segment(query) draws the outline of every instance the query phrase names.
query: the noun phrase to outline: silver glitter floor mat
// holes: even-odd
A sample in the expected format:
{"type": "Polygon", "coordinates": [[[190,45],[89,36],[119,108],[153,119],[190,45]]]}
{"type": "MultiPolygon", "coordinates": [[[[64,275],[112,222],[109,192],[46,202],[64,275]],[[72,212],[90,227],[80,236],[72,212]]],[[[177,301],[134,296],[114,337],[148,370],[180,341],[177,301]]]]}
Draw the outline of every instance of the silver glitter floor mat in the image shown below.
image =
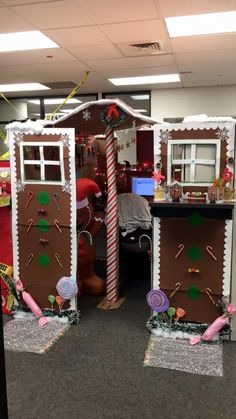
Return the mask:
{"type": "Polygon", "coordinates": [[[223,377],[223,347],[221,343],[204,344],[200,344],[193,346],[189,345],[189,341],[185,340],[171,339],[159,337],[152,334],[149,341],[144,360],[144,366],[156,367],[177,370],[194,374],[195,374],[223,377]]]}
{"type": "Polygon", "coordinates": [[[45,326],[39,326],[38,320],[31,320],[15,319],[5,324],[4,329],[4,346],[6,350],[16,351],[23,352],[31,352],[39,354],[45,354],[60,337],[68,330],[70,326],[56,321],[51,321],[45,326]]]}

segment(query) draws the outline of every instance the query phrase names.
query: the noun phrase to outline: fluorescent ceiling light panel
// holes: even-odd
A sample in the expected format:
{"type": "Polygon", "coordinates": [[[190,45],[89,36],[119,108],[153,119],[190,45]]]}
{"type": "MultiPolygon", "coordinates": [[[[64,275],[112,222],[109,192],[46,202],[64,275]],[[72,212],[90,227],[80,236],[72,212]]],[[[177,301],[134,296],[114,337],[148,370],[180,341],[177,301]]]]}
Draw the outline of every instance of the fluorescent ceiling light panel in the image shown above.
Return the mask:
{"type": "Polygon", "coordinates": [[[148,111],[144,109],[134,109],[136,112],[145,113],[148,111]]]}
{"type": "Polygon", "coordinates": [[[25,31],[27,32],[22,32],[10,33],[0,34],[0,52],[20,51],[37,49],[56,48],[60,48],[57,44],[45,35],[39,31],[25,31]]]}
{"type": "MultiPolygon", "coordinates": [[[[60,104],[64,102],[65,98],[50,98],[48,99],[44,99],[44,104],[47,105],[51,105],[60,104]]],[[[77,103],[81,103],[83,102],[75,98],[72,98],[67,100],[66,104],[77,103]]],[[[28,100],[30,103],[39,105],[40,104],[40,100],[36,99],[34,100],[28,100]]]]}
{"type": "Polygon", "coordinates": [[[49,88],[39,83],[22,83],[18,84],[10,84],[0,85],[0,92],[12,92],[23,91],[21,92],[28,91],[48,90],[49,90],[49,88]]]}
{"type": "Polygon", "coordinates": [[[187,16],[171,17],[165,18],[167,29],[170,37],[180,37],[189,36],[217,34],[223,33],[236,32],[236,10],[231,12],[213,13],[207,14],[193,15],[187,16]]]}
{"type": "Polygon", "coordinates": [[[146,84],[167,83],[176,82],[180,82],[180,79],[179,74],[166,74],[164,75],[156,75],[148,76],[134,77],[120,78],[108,79],[111,83],[117,86],[132,85],[146,84]]]}
{"type": "Polygon", "coordinates": [[[147,100],[149,99],[149,95],[148,94],[144,95],[146,94],[142,95],[137,95],[129,96],[134,100],[147,100]]]}

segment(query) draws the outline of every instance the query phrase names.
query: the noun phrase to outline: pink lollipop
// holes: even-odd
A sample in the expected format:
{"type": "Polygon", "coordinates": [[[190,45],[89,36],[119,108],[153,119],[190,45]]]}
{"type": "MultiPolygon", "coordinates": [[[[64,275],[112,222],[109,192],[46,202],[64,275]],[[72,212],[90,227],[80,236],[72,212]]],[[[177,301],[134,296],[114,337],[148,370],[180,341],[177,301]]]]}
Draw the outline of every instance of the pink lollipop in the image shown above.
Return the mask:
{"type": "Polygon", "coordinates": [[[169,301],[166,295],[163,291],[159,290],[152,290],[148,292],[146,299],[149,306],[153,311],[161,313],[166,311],[169,307],[169,301]]]}

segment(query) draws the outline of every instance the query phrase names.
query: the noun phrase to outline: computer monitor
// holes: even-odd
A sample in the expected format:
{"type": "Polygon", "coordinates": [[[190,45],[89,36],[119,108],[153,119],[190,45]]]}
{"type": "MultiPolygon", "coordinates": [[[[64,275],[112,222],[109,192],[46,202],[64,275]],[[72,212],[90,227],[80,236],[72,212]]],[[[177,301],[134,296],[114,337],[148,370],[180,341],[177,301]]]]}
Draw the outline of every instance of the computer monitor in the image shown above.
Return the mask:
{"type": "Polygon", "coordinates": [[[154,196],[154,190],[153,192],[154,186],[154,180],[151,178],[141,178],[133,177],[132,180],[132,193],[134,193],[138,195],[147,196],[154,196]]]}

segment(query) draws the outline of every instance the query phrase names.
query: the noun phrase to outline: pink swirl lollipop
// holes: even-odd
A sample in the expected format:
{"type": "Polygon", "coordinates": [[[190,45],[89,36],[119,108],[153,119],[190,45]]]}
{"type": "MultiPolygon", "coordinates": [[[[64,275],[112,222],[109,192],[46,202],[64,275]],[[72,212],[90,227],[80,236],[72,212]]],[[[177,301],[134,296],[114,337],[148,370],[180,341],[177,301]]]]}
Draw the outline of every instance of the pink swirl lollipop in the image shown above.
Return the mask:
{"type": "Polygon", "coordinates": [[[61,297],[65,300],[69,300],[76,296],[78,292],[77,282],[70,277],[62,277],[58,282],[56,286],[57,291],[60,297],[61,297]]]}
{"type": "Polygon", "coordinates": [[[152,290],[148,292],[146,299],[149,306],[153,311],[161,313],[166,311],[169,307],[169,301],[166,295],[163,291],[159,290],[152,290]]]}

